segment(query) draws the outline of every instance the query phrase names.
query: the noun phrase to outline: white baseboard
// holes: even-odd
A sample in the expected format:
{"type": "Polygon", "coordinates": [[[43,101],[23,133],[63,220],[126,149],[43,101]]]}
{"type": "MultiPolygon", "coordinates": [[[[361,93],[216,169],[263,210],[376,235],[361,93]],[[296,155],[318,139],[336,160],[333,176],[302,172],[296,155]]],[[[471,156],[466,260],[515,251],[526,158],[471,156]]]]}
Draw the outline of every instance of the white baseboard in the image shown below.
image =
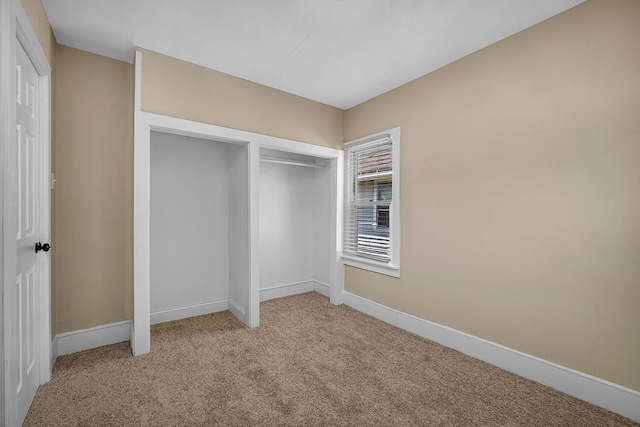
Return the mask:
{"type": "Polygon", "coordinates": [[[245,311],[238,303],[231,299],[228,299],[228,310],[236,317],[241,321],[246,324],[245,317],[245,311]]]}
{"type": "Polygon", "coordinates": [[[131,321],[128,320],[81,330],[63,333],[56,335],[52,343],[52,366],[58,356],[70,354],[81,351],[130,340],[131,334],[131,321]]]}
{"type": "Polygon", "coordinates": [[[636,421],[640,421],[640,392],[607,381],[509,348],[436,323],[428,321],[344,291],[344,303],[357,310],[398,327],[504,369],[548,386],[636,421]]]}
{"type": "Polygon", "coordinates": [[[272,299],[280,298],[288,296],[315,291],[327,297],[330,297],[330,285],[320,281],[311,279],[303,281],[264,288],[260,290],[260,302],[272,299]]]}
{"type": "Polygon", "coordinates": [[[330,285],[326,283],[320,281],[314,280],[313,286],[313,290],[321,294],[326,297],[330,298],[330,285]]]}
{"type": "Polygon", "coordinates": [[[314,291],[314,281],[311,279],[308,280],[274,286],[260,289],[260,302],[278,298],[314,291]]]}
{"type": "Polygon", "coordinates": [[[228,300],[222,300],[220,301],[214,301],[187,306],[174,308],[151,313],[150,318],[150,323],[155,324],[192,317],[227,310],[228,308],[228,300]]]}

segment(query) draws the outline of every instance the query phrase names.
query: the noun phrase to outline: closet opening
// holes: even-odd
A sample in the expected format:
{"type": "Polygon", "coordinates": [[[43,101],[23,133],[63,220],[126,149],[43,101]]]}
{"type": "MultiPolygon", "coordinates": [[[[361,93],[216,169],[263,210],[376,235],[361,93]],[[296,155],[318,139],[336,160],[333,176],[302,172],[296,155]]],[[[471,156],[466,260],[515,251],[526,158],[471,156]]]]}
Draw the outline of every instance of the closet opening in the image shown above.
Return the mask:
{"type": "Polygon", "coordinates": [[[332,276],[336,242],[332,238],[332,221],[336,221],[332,211],[335,207],[335,193],[332,189],[334,159],[260,147],[259,229],[260,233],[259,257],[260,271],[260,301],[306,292],[315,291],[329,297],[333,280],[332,276]]]}
{"type": "Polygon", "coordinates": [[[149,217],[150,267],[150,323],[154,324],[230,309],[240,320],[245,321],[245,309],[248,303],[250,285],[248,153],[247,145],[154,131],[150,133],[150,213],[149,217]]]}
{"type": "Polygon", "coordinates": [[[137,356],[151,351],[150,324],[228,309],[249,327],[259,327],[260,301],[314,290],[330,297],[335,305],[343,303],[343,274],[341,258],[343,154],[342,150],[144,112],[136,109],[134,152],[134,247],[133,318],[131,334],[132,353],[137,356]]]}

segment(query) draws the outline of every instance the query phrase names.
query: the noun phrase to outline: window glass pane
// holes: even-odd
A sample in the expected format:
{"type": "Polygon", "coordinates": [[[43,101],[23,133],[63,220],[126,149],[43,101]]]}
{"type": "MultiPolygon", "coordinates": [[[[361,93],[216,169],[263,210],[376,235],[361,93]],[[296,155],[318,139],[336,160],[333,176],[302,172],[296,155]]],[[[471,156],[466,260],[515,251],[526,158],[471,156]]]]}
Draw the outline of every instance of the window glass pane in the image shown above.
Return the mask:
{"type": "Polygon", "coordinates": [[[386,236],[389,237],[388,226],[389,228],[389,207],[387,206],[378,206],[377,219],[377,224],[378,228],[385,227],[386,227],[386,236]]]}
{"type": "Polygon", "coordinates": [[[389,180],[385,182],[378,182],[377,189],[377,200],[382,201],[391,201],[392,199],[392,184],[391,180],[389,180]]]}
{"type": "Polygon", "coordinates": [[[358,202],[369,202],[375,200],[376,190],[375,180],[358,180],[357,185],[356,192],[356,196],[355,200],[358,202]]]}
{"type": "Polygon", "coordinates": [[[392,170],[392,153],[391,146],[382,146],[384,147],[379,147],[371,151],[366,151],[357,154],[357,159],[358,169],[357,174],[358,176],[384,172],[392,170]]]}

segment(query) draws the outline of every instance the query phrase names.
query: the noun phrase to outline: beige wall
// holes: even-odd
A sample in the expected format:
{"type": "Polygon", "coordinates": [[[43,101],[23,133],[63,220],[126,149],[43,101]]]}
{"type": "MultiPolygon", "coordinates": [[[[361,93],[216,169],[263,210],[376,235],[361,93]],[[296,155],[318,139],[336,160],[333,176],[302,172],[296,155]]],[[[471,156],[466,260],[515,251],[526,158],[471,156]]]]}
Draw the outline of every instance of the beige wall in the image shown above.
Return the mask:
{"type": "MultiPolygon", "coordinates": [[[[34,30],[52,69],[51,74],[51,169],[52,173],[56,173],[56,74],[56,55],[55,55],[57,43],[52,31],[44,8],[40,0],[21,0],[21,3],[34,30]]],[[[51,313],[52,337],[55,336],[56,312],[56,264],[54,259],[51,266],[51,313]]],[[[52,254],[55,254],[57,242],[56,237],[56,194],[54,190],[51,193],[51,243],[53,247],[52,254]]]]}
{"type": "Polygon", "coordinates": [[[57,60],[57,232],[56,260],[57,266],[57,318],[56,333],[82,329],[132,318],[132,184],[134,71],[133,65],[59,45],[56,52],[57,60]]]}
{"type": "Polygon", "coordinates": [[[343,110],[332,107],[239,78],[147,50],[141,49],[143,53],[141,109],[145,111],[274,136],[335,148],[341,148],[343,140],[343,110]]]}
{"type": "Polygon", "coordinates": [[[395,279],[348,267],[346,274],[346,290],[389,306],[622,385],[640,391],[640,91],[640,2],[633,0],[592,0],[384,95],[346,111],[345,138],[349,140],[396,126],[402,126],[402,244],[401,279],[395,279]]]}

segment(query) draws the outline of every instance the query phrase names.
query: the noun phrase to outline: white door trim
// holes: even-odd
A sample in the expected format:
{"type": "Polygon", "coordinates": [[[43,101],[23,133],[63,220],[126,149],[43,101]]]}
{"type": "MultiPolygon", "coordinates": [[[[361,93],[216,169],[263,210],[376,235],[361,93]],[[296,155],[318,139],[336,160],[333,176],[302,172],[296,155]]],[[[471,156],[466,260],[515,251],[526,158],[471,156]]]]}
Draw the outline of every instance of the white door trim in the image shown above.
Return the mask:
{"type": "MultiPolygon", "coordinates": [[[[1,131],[0,136],[0,208],[2,212],[0,262],[2,273],[0,277],[0,288],[2,292],[2,306],[3,328],[1,328],[0,351],[3,361],[0,406],[0,418],[7,425],[14,425],[16,421],[16,403],[10,391],[14,374],[7,368],[12,365],[5,350],[5,343],[10,341],[7,335],[14,318],[14,307],[5,300],[5,286],[9,286],[15,281],[16,259],[16,186],[15,139],[15,63],[16,43],[20,42],[39,75],[39,121],[38,126],[43,143],[39,145],[42,176],[39,185],[42,197],[39,211],[41,235],[43,241],[50,241],[50,154],[51,128],[50,124],[51,104],[51,68],[28,18],[19,0],[0,0],[0,65],[1,73],[0,90],[2,94],[0,108],[1,131]]],[[[38,358],[41,384],[49,381],[51,373],[50,268],[51,262],[50,252],[39,258],[41,273],[38,287],[41,291],[39,297],[39,349],[38,358]]]]}
{"type": "MultiPolygon", "coordinates": [[[[251,168],[253,157],[259,157],[255,148],[256,144],[240,138],[234,138],[232,134],[221,132],[219,128],[209,125],[171,117],[136,111],[135,116],[134,151],[134,316],[132,328],[131,343],[132,352],[135,356],[148,353],[150,349],[150,236],[149,226],[150,222],[150,155],[151,131],[155,131],[237,144],[248,145],[249,169],[249,205],[250,213],[249,236],[250,260],[258,260],[257,229],[257,214],[254,219],[254,211],[257,211],[257,192],[255,193],[254,175],[251,168]]],[[[244,320],[251,327],[258,326],[259,289],[258,276],[252,267],[256,262],[251,262],[249,301],[244,320]]]]}
{"type": "Polygon", "coordinates": [[[344,286],[342,262],[341,258],[342,254],[343,210],[343,186],[344,174],[343,151],[336,149],[290,140],[245,132],[250,139],[258,142],[260,148],[266,148],[286,152],[330,159],[331,177],[330,236],[330,257],[331,261],[329,274],[330,280],[330,288],[329,297],[332,304],[339,305],[343,303],[343,294],[344,286]]]}
{"type": "Polygon", "coordinates": [[[341,203],[338,197],[342,182],[342,151],[336,149],[270,136],[171,117],[141,111],[141,72],[143,53],[137,50],[135,59],[134,162],[134,317],[131,344],[133,355],[140,355],[150,351],[149,223],[149,178],[150,134],[152,130],[206,139],[235,143],[248,144],[249,158],[249,211],[250,284],[249,303],[245,313],[245,323],[251,327],[257,327],[259,322],[260,287],[259,280],[259,151],[261,147],[331,159],[334,178],[332,184],[332,197],[335,201],[332,211],[332,236],[331,259],[335,261],[331,268],[331,301],[336,304],[342,303],[342,270],[339,266],[341,241],[340,237],[342,216],[341,203]]]}

